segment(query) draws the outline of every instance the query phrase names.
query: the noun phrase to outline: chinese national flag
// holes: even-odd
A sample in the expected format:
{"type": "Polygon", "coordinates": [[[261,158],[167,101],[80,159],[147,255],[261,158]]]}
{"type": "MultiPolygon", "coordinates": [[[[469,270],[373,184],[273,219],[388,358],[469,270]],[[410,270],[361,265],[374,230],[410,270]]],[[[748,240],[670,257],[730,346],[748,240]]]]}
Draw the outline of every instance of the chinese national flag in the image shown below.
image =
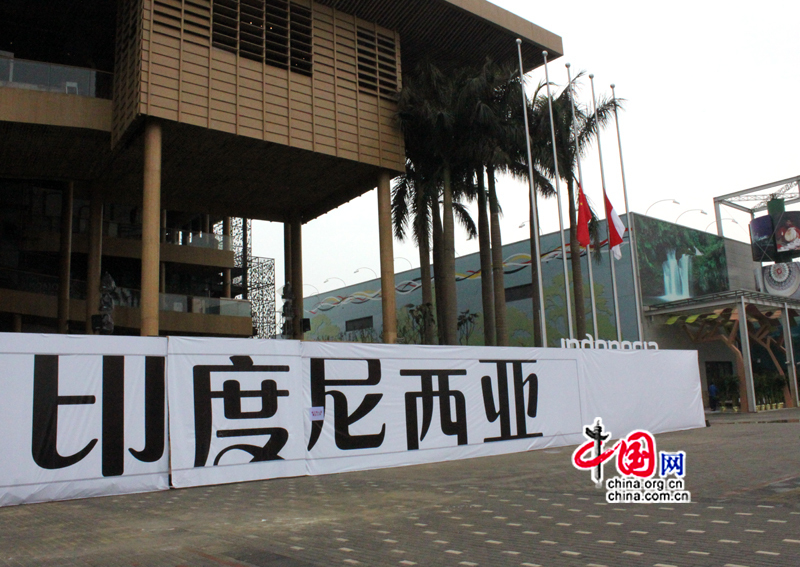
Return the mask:
{"type": "Polygon", "coordinates": [[[608,245],[613,254],[614,258],[618,260],[621,259],[621,250],[620,246],[623,241],[623,236],[625,232],[625,227],[605,193],[604,194],[608,234],[608,245]]]}
{"type": "Polygon", "coordinates": [[[577,240],[581,246],[588,248],[590,244],[590,236],[588,224],[591,217],[591,212],[585,196],[579,182],[578,187],[579,191],[578,202],[577,236],[577,240]]]}

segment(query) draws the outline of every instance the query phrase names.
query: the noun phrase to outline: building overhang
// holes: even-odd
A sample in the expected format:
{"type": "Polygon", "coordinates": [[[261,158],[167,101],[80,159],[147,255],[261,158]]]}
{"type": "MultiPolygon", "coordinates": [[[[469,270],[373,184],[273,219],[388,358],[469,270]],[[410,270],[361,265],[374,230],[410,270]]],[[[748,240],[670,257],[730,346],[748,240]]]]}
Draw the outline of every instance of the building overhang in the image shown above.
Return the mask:
{"type": "Polygon", "coordinates": [[[426,56],[441,66],[481,64],[487,56],[500,63],[517,62],[516,39],[522,39],[523,62],[526,72],[543,64],[542,50],[548,50],[550,59],[563,55],[562,38],[486,0],[314,0],[319,3],[400,32],[402,47],[402,63],[405,74],[426,56]]]}

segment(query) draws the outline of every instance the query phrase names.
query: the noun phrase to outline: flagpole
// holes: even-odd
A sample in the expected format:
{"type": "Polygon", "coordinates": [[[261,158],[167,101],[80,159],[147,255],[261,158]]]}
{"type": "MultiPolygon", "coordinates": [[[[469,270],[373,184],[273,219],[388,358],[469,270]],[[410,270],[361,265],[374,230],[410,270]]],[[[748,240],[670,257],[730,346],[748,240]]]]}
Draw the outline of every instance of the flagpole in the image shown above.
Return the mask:
{"type": "MultiPolygon", "coordinates": [[[[615,260],[612,253],[610,238],[610,223],[613,222],[609,217],[607,207],[603,206],[606,211],[607,231],[609,235],[608,240],[609,258],[611,266],[612,284],[612,289],[614,305],[617,341],[621,341],[622,337],[619,312],[619,305],[615,266],[615,260]]],[[[589,76],[591,85],[594,115],[596,124],[598,124],[598,131],[597,140],[601,177],[601,181],[604,197],[604,202],[607,197],[606,186],[604,174],[602,151],[598,119],[597,106],[593,79],[595,75],[591,74],[589,76]]]]}
{"type": "Polygon", "coordinates": [[[615,92],[615,85],[611,84],[614,114],[618,141],[619,152],[626,217],[628,222],[631,253],[631,264],[633,272],[633,279],[639,340],[644,342],[643,327],[641,292],[639,285],[639,275],[635,231],[631,230],[632,226],[632,221],[628,201],[625,172],[624,167],[619,124],[615,92]]]}
{"type": "Polygon", "coordinates": [[[566,251],[566,244],[564,234],[563,218],[560,191],[560,178],[553,113],[547,59],[548,52],[543,50],[544,65],[546,77],[547,96],[549,111],[550,122],[554,162],[555,184],[558,206],[558,219],[559,221],[563,269],[565,281],[565,294],[569,339],[575,339],[574,335],[570,294],[569,292],[570,286],[567,264],[566,251]]]}
{"type": "MultiPolygon", "coordinates": [[[[591,243],[586,247],[587,255],[587,260],[589,276],[592,317],[594,337],[595,339],[599,338],[597,319],[596,302],[592,264],[591,243]]],[[[577,120],[575,112],[574,100],[574,96],[570,96],[571,107],[573,119],[573,135],[575,139],[575,149],[580,189],[581,192],[584,188],[582,173],[582,169],[578,144],[578,135],[577,120]]],[[[567,69],[568,77],[568,83],[571,89],[572,82],[571,78],[570,63],[565,64],[567,69]]]]}
{"type": "Polygon", "coordinates": [[[534,184],[534,177],[528,116],[524,83],[524,70],[521,49],[522,40],[518,38],[516,41],[520,68],[520,84],[521,88],[527,152],[531,206],[532,210],[531,236],[534,240],[535,246],[535,258],[531,258],[537,268],[537,281],[538,285],[540,332],[543,347],[548,347],[545,314],[545,309],[539,231],[537,201],[534,184]]]}

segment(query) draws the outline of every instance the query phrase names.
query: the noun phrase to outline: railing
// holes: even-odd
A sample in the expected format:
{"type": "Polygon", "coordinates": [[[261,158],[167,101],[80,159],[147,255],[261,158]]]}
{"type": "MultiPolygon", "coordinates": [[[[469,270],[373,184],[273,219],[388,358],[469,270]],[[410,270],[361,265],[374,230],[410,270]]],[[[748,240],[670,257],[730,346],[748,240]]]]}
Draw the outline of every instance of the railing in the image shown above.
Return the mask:
{"type": "Polygon", "coordinates": [[[0,87],[11,87],[23,89],[71,94],[110,100],[112,96],[113,74],[96,70],[14,58],[0,57],[0,87]]]}
{"type": "Polygon", "coordinates": [[[165,236],[166,243],[175,245],[196,247],[220,250],[232,250],[232,237],[219,235],[212,232],[193,232],[168,229],[165,236]]]}
{"type": "Polygon", "coordinates": [[[240,300],[221,298],[212,298],[196,296],[190,296],[175,294],[160,294],[160,310],[187,313],[194,313],[210,315],[217,315],[241,317],[252,317],[251,302],[244,300],[240,300]]]}
{"type": "MultiPolygon", "coordinates": [[[[251,302],[246,300],[215,298],[177,294],[159,294],[159,310],[175,312],[240,317],[252,317],[251,302]]],[[[51,296],[58,296],[60,281],[58,277],[4,267],[0,269],[0,289],[14,290],[51,296]]],[[[136,289],[117,287],[112,294],[114,307],[139,308],[141,303],[141,291],[136,289]]],[[[70,298],[86,300],[87,283],[81,280],[70,280],[70,298]]]]}
{"type": "MultiPolygon", "coordinates": [[[[58,295],[60,284],[60,278],[56,276],[51,276],[23,270],[4,267],[0,269],[0,289],[6,289],[52,296],[58,295]]],[[[73,299],[86,299],[86,282],[81,280],[70,280],[70,297],[73,299]]]]}

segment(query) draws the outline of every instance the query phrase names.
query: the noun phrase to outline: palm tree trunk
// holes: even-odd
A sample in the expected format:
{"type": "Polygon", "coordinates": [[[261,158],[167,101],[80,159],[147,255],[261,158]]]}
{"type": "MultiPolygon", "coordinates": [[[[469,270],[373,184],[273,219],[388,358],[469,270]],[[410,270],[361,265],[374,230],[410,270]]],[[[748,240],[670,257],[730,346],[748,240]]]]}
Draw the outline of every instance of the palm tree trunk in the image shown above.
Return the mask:
{"type": "Polygon", "coordinates": [[[435,306],[438,344],[442,345],[446,344],[444,337],[444,307],[442,283],[444,279],[442,266],[443,234],[441,216],[437,197],[432,204],[433,236],[433,256],[434,272],[435,306]]]}
{"type": "Polygon", "coordinates": [[[496,326],[496,345],[501,346],[508,346],[508,332],[506,320],[506,310],[504,276],[502,241],[500,226],[500,212],[496,193],[495,170],[493,166],[489,166],[487,170],[489,194],[489,204],[491,215],[491,242],[492,264],[496,326]]]}
{"type": "Polygon", "coordinates": [[[539,236],[534,232],[533,205],[532,194],[529,198],[529,224],[531,237],[529,241],[531,258],[531,284],[532,296],[533,318],[533,327],[534,346],[538,347],[542,347],[541,319],[541,309],[539,300],[538,279],[538,264],[536,260],[536,248],[535,239],[539,236]]]}
{"type": "Polygon", "coordinates": [[[491,249],[491,239],[487,206],[487,199],[484,178],[484,169],[482,165],[477,171],[478,179],[478,221],[481,279],[484,337],[484,343],[488,346],[496,346],[496,336],[491,249]]]}
{"type": "Polygon", "coordinates": [[[443,204],[442,219],[443,235],[442,266],[443,270],[442,277],[442,296],[444,320],[444,333],[445,344],[452,345],[458,344],[457,337],[457,295],[455,277],[454,219],[453,217],[451,175],[449,166],[445,165],[443,175],[443,204]]]}
{"type": "Polygon", "coordinates": [[[570,230],[570,251],[572,271],[576,337],[580,340],[586,337],[586,313],[582,274],[580,250],[580,245],[577,238],[577,219],[574,194],[574,180],[571,179],[567,185],[568,191],[569,214],[570,230]]]}
{"type": "Polygon", "coordinates": [[[422,336],[424,344],[433,344],[432,313],[433,300],[431,284],[430,251],[427,221],[427,215],[422,214],[426,207],[424,198],[419,190],[417,213],[417,222],[421,225],[417,227],[418,244],[418,248],[420,260],[420,274],[422,291],[423,319],[423,323],[422,336]]]}

